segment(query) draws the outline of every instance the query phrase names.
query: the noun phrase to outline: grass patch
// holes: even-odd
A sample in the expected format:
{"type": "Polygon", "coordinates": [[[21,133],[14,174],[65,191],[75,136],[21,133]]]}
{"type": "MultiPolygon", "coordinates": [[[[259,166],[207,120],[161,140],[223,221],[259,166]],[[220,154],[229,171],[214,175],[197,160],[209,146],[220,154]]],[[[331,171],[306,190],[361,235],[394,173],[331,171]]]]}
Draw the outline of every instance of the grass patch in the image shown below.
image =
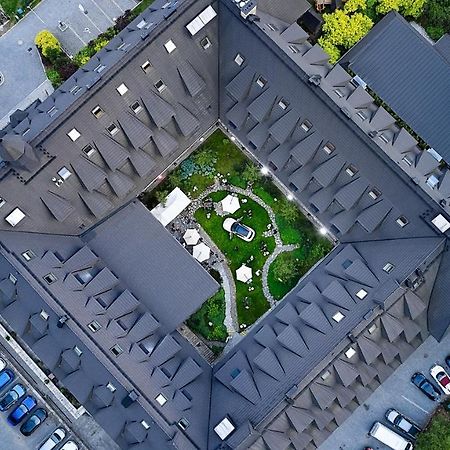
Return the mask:
{"type": "Polygon", "coordinates": [[[417,450],[446,450],[450,449],[450,412],[448,411],[450,403],[447,401],[447,411],[444,407],[440,407],[434,415],[426,430],[421,433],[418,437],[415,448],[417,450]]]}
{"type": "Polygon", "coordinates": [[[191,330],[210,341],[220,341],[225,342],[228,335],[224,322],[225,316],[225,297],[224,290],[220,289],[217,293],[206,301],[199,310],[188,319],[186,323],[191,330]]]}

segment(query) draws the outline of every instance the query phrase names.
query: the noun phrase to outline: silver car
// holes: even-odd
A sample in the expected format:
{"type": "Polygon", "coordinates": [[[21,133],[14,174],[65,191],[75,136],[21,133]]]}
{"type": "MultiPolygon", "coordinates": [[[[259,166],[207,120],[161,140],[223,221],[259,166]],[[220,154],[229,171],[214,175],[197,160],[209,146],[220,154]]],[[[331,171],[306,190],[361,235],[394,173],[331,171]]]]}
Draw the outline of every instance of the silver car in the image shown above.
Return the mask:
{"type": "Polygon", "coordinates": [[[39,450],[53,450],[59,443],[63,441],[66,436],[66,432],[64,429],[60,427],[55,430],[50,436],[39,448],[39,450]]]}

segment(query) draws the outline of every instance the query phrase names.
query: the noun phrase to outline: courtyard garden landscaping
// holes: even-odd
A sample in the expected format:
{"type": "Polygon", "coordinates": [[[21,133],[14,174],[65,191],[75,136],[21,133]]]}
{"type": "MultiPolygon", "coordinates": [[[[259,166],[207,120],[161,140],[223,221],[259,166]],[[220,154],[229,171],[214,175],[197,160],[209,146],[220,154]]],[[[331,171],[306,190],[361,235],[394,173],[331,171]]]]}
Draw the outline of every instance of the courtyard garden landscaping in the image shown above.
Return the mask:
{"type": "Polygon", "coordinates": [[[311,223],[301,212],[293,199],[286,196],[267,175],[263,175],[260,167],[254,163],[233,143],[218,129],[155,188],[142,194],[141,200],[150,209],[164,202],[170,192],[178,186],[193,202],[169,227],[183,244],[182,229],[177,236],[175,232],[181,224],[197,228],[202,236],[201,240],[211,247],[213,256],[210,261],[201,262],[221,283],[223,288],[203,305],[187,322],[188,327],[212,346],[225,341],[227,337],[235,332],[242,332],[293,289],[303,275],[332,249],[332,243],[325,237],[320,235],[311,223]],[[256,232],[250,243],[224,229],[223,223],[226,218],[232,218],[256,232]],[[221,208],[222,202],[229,194],[239,201],[239,209],[230,213],[221,208]],[[250,279],[239,280],[236,271],[245,266],[251,273],[250,279]]]}

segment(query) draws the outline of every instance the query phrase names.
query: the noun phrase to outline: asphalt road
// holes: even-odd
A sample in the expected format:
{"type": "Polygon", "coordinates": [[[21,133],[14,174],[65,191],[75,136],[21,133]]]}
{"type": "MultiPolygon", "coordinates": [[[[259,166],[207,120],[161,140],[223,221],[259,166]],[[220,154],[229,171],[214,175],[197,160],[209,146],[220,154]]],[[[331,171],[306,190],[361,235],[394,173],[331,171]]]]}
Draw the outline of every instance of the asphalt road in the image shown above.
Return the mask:
{"type": "Polygon", "coordinates": [[[344,424],[339,427],[319,448],[319,450],[363,450],[366,445],[378,450],[388,450],[390,449],[367,434],[374,422],[379,421],[385,424],[384,415],[387,409],[393,407],[403,414],[409,417],[421,426],[425,425],[428,421],[437,404],[429,399],[409,381],[414,372],[421,371],[429,378],[429,370],[432,365],[437,362],[444,364],[444,359],[450,352],[450,335],[448,335],[439,343],[432,337],[427,338],[423,344],[415,351],[407,361],[403,364],[371,395],[364,404],[358,407],[344,424]]]}
{"type": "Polygon", "coordinates": [[[133,8],[136,4],[136,0],[43,0],[10,30],[0,37],[0,70],[5,78],[5,82],[0,87],[0,129],[6,125],[10,114],[18,108],[23,109],[38,98],[45,99],[53,90],[46,77],[34,44],[35,35],[43,29],[47,29],[57,36],[65,50],[70,54],[75,54],[91,40],[114,23],[114,19],[121,15],[125,10],[133,8]],[[62,32],[59,26],[59,22],[65,23],[62,32]]]}

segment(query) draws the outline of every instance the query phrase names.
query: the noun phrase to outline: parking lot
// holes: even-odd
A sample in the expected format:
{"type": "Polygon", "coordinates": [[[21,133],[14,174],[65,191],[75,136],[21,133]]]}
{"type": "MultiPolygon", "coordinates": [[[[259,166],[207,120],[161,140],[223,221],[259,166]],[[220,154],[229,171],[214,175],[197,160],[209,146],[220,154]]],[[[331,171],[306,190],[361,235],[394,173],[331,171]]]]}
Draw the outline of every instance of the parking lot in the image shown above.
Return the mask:
{"type": "Polygon", "coordinates": [[[114,23],[114,19],[121,15],[125,10],[133,8],[138,3],[134,0],[43,0],[10,30],[0,37],[0,71],[4,76],[4,82],[0,87],[0,129],[6,125],[10,114],[18,108],[23,109],[38,98],[43,99],[53,91],[51,84],[47,80],[34,43],[34,38],[39,31],[46,29],[55,34],[68,54],[75,54],[91,40],[114,23]]]}
{"type": "Polygon", "coordinates": [[[390,376],[364,403],[356,409],[346,422],[342,425],[320,446],[318,450],[363,450],[367,445],[377,450],[389,450],[389,448],[367,435],[374,422],[379,421],[385,424],[384,415],[388,408],[394,408],[421,426],[425,425],[428,421],[437,404],[429,399],[416,387],[410,381],[411,376],[416,372],[422,372],[431,380],[429,373],[429,368],[437,362],[445,366],[444,359],[450,352],[450,335],[448,335],[439,343],[432,337],[428,337],[415,353],[390,376]]]}

